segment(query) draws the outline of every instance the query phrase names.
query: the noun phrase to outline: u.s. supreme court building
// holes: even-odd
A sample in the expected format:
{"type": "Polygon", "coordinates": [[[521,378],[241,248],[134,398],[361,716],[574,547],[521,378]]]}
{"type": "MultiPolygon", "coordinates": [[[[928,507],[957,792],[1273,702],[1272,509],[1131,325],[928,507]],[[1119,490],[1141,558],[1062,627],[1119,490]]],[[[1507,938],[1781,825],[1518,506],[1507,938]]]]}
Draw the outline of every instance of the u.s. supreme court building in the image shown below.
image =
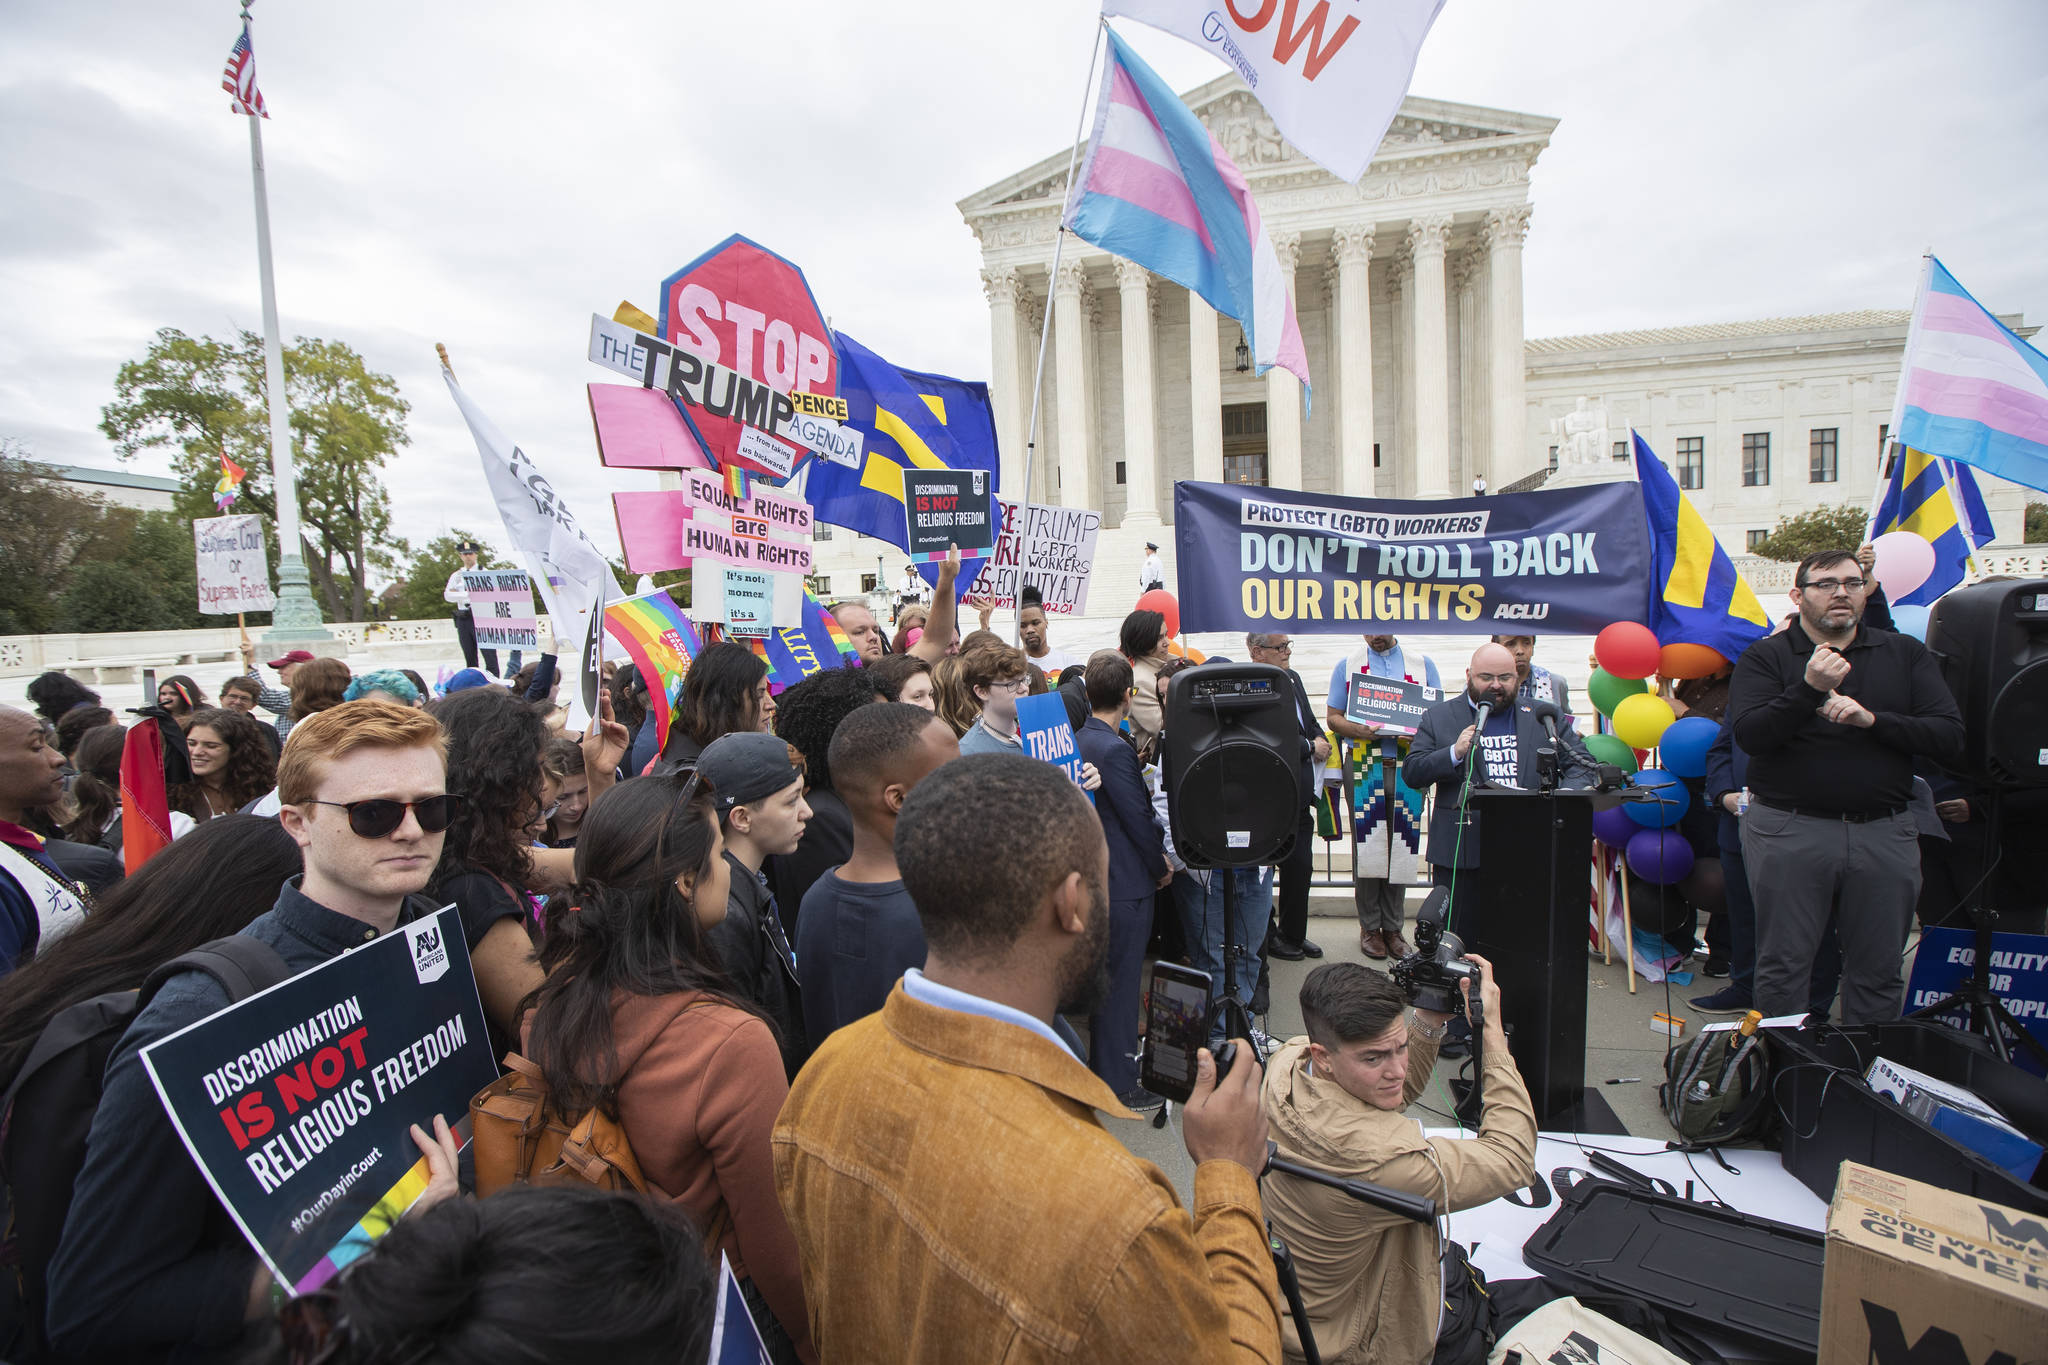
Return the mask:
{"type": "MultiPolygon", "coordinates": [[[[1362,496],[1425,498],[1470,495],[1477,477],[1495,492],[1539,482],[1560,459],[1597,449],[1626,478],[1628,429],[1640,429],[1731,552],[1740,555],[1784,516],[1829,503],[1868,505],[1892,408],[1909,315],[1901,308],[1540,339],[1524,337],[1523,252],[1531,224],[1530,172],[1558,123],[1547,117],[1408,97],[1362,181],[1346,184],[1293,150],[1236,76],[1221,77],[1184,96],[1245,173],[1292,287],[1315,390],[1306,414],[1299,381],[1278,368],[1254,375],[1237,325],[1183,288],[1069,236],[1056,276],[1051,268],[1070,155],[1065,148],[958,203],[980,246],[991,333],[990,380],[1008,497],[1022,486],[1026,428],[1041,324],[1053,305],[1031,499],[1103,512],[1097,582],[1133,582],[1146,539],[1158,541],[1171,561],[1174,480],[1237,481],[1362,496]]],[[[839,531],[817,547],[818,571],[840,595],[895,581],[904,559],[894,547],[839,531]]],[[[2024,490],[1987,477],[1982,482],[2000,544],[2021,540],[2024,490]]]]}

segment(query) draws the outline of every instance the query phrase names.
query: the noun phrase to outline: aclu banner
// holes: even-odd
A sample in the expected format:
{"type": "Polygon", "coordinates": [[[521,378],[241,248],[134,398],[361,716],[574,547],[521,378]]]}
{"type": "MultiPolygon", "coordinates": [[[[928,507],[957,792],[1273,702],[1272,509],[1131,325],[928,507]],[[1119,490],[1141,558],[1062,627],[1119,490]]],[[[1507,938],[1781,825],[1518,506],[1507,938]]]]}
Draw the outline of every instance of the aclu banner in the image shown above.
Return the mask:
{"type": "Polygon", "coordinates": [[[426,1162],[408,1130],[415,1123],[431,1134],[433,1115],[444,1115],[466,1145],[469,1132],[468,1099],[497,1075],[458,913],[449,905],[144,1048],[142,1060],[179,1134],[216,1194],[280,1284],[301,1295],[318,1288],[386,1232],[425,1189],[426,1162]]]}
{"type": "Polygon", "coordinates": [[[1353,634],[1391,623],[1420,632],[1460,634],[1537,633],[1592,634],[1618,620],[1644,621],[1649,602],[1650,550],[1640,488],[1632,482],[1458,500],[1402,501],[1351,498],[1259,486],[1181,481],[1174,488],[1181,625],[1188,631],[1268,631],[1353,634]]]}

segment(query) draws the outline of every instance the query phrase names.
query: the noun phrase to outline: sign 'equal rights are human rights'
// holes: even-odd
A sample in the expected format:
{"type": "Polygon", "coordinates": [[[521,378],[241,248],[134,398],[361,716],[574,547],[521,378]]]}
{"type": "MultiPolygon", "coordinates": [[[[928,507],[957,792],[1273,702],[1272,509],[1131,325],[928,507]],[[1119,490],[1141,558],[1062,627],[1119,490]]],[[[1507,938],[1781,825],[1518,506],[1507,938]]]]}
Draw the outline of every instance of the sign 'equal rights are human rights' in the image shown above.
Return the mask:
{"type": "Polygon", "coordinates": [[[1194,632],[1282,630],[1298,633],[1356,633],[1381,624],[1440,633],[1594,633],[1617,620],[1644,620],[1649,604],[1651,556],[1640,488],[1632,482],[1458,500],[1402,501],[1352,498],[1266,487],[1181,481],[1175,485],[1177,568],[1182,628],[1194,632]]]}

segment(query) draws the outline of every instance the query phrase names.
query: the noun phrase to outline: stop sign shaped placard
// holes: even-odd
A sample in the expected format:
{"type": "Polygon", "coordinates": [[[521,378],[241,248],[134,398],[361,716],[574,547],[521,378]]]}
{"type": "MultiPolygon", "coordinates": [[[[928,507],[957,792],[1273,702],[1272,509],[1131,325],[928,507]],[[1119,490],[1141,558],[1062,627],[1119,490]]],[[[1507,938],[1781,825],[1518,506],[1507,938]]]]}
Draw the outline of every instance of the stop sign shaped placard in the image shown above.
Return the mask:
{"type": "Polygon", "coordinates": [[[809,452],[798,444],[778,439],[742,418],[760,413],[760,388],[781,396],[795,392],[836,396],[840,368],[831,333],[801,270],[788,260],[742,236],[736,234],[662,281],[659,317],[660,336],[732,373],[706,387],[702,405],[678,405],[707,453],[718,461],[783,479],[809,452]]]}

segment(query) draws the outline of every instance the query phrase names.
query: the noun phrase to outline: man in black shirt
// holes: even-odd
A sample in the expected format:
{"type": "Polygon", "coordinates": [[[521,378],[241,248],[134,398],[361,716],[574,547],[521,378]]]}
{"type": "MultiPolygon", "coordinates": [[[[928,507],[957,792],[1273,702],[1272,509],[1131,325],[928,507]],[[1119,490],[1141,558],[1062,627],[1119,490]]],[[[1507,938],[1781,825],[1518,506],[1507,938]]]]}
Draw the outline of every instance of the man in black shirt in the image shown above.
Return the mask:
{"type": "Polygon", "coordinates": [[[1735,741],[1750,755],[1751,806],[1741,820],[1741,846],[1757,908],[1756,1005],[1767,1017],[1805,1012],[1811,960],[1833,912],[1843,959],[1842,1021],[1849,1025],[1897,1018],[1902,988],[1900,959],[1921,881],[1916,823],[1908,810],[1915,757],[1951,762],[1960,757],[1965,733],[1957,707],[1927,649],[1910,637],[1872,628],[1862,622],[1870,583],[1853,552],[1835,549],[1810,555],[1799,565],[1791,595],[1799,614],[1783,632],[1752,645],[1736,662],[1727,721],[1735,741]]]}
{"type": "MultiPolygon", "coordinates": [[[[951,727],[929,710],[903,703],[879,703],[851,713],[839,724],[830,744],[829,763],[852,817],[853,851],[845,863],[817,879],[806,894],[797,923],[797,957],[806,1031],[816,1047],[833,1031],[880,1009],[902,973],[925,963],[926,947],[920,920],[897,867],[893,845],[897,816],[911,791],[932,771],[960,755],[951,727]]],[[[961,857],[977,856],[972,848],[962,848],[961,857]]]]}
{"type": "MultiPolygon", "coordinates": [[[[63,1235],[49,1271],[47,1329],[54,1348],[66,1358],[132,1361],[214,1359],[243,1343],[244,1326],[270,1314],[270,1276],[218,1201],[171,1124],[140,1059],[141,1049],[225,1008],[230,997],[209,974],[189,970],[169,978],[128,1029],[110,1058],[63,1235]]],[[[433,870],[447,829],[445,751],[439,727],[426,713],[379,700],[359,700],[326,710],[299,725],[279,774],[280,822],[302,847],[306,870],[282,887],[276,905],[241,932],[274,948],[291,972],[303,972],[438,908],[420,893],[433,870]],[[398,822],[374,837],[357,832],[358,823],[374,827],[397,804],[398,822]]]]}

